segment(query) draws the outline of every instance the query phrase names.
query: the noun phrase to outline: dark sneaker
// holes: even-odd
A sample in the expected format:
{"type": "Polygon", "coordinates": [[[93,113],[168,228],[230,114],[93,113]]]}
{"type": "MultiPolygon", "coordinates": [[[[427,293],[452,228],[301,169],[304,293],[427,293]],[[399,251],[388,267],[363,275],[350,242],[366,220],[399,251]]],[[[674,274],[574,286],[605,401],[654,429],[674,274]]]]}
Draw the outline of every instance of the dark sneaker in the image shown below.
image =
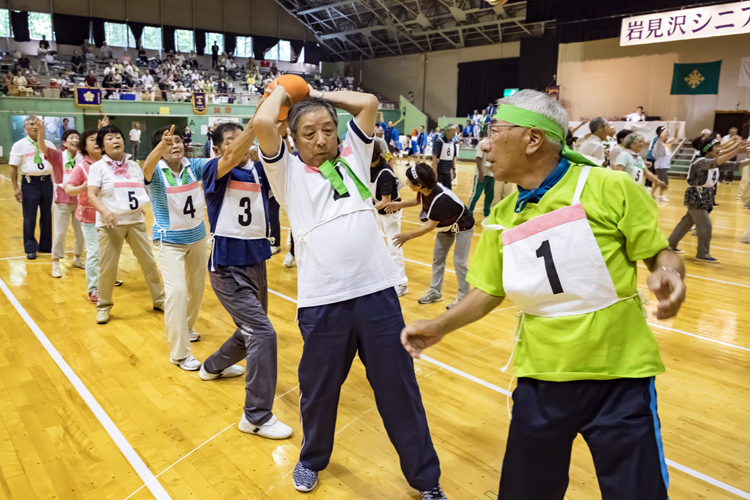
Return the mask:
{"type": "MultiPolygon", "coordinates": [[[[296,489],[301,492],[308,492],[313,490],[316,486],[318,482],[318,472],[312,470],[305,467],[298,461],[293,472],[293,482],[296,489]]],[[[434,498],[440,498],[439,496],[434,498]]],[[[423,499],[425,498],[423,494],[423,499]]]]}
{"type": "Polygon", "coordinates": [[[430,490],[426,491],[420,491],[421,500],[448,500],[444,493],[441,487],[439,485],[434,488],[430,490]]]}
{"type": "Polygon", "coordinates": [[[27,259],[30,260],[35,260],[37,257],[37,253],[35,252],[31,252],[27,254],[27,259]]]}
{"type": "Polygon", "coordinates": [[[698,262],[708,263],[712,264],[716,264],[720,263],[720,260],[712,257],[703,258],[699,258],[697,257],[694,259],[698,262]]]}

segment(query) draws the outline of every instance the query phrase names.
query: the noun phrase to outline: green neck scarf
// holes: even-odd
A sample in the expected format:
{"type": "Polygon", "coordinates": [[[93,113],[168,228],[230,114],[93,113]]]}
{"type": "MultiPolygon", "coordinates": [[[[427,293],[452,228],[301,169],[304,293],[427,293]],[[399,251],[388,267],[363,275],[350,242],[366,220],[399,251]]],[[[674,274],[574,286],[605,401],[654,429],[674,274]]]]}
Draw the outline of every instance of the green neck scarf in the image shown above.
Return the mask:
{"type": "Polygon", "coordinates": [[[370,191],[360,179],[356,176],[347,162],[342,157],[338,157],[332,161],[327,161],[319,167],[320,172],[327,178],[333,187],[340,196],[348,193],[348,190],[344,183],[342,178],[337,172],[335,168],[340,165],[343,165],[348,171],[354,181],[358,191],[363,200],[371,197],[372,196],[370,191]]]}
{"type": "MultiPolygon", "coordinates": [[[[176,180],[172,171],[170,167],[162,167],[162,170],[170,186],[177,186],[176,180]]],[[[187,185],[190,181],[187,168],[184,168],[182,174],[182,185],[187,185]]]]}
{"type": "Polygon", "coordinates": [[[75,156],[71,157],[69,151],[65,150],[67,151],[64,152],[67,158],[64,164],[64,169],[67,170],[73,169],[75,166],[75,156]]]}
{"type": "Polygon", "coordinates": [[[563,146],[561,156],[573,163],[599,167],[601,166],[577,152],[569,148],[565,141],[567,131],[561,128],[559,124],[541,114],[513,106],[509,105],[500,105],[496,113],[493,118],[499,120],[505,121],[524,128],[536,128],[545,132],[546,138],[563,146]]]}
{"type": "Polygon", "coordinates": [[[36,147],[35,151],[34,162],[36,164],[41,164],[42,162],[42,157],[41,159],[38,143],[32,140],[27,136],[27,138],[32,145],[36,147]]]}

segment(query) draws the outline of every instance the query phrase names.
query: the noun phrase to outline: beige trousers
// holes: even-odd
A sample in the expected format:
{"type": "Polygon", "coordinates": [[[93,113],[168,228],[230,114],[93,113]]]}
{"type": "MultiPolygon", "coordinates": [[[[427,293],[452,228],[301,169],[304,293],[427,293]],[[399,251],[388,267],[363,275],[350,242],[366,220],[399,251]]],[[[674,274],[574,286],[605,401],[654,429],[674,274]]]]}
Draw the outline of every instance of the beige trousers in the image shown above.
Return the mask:
{"type": "Polygon", "coordinates": [[[494,185],[494,196],[492,205],[493,207],[498,203],[508,196],[512,194],[516,188],[516,184],[512,183],[496,181],[494,185]]]}
{"type": "Polygon", "coordinates": [[[165,301],[164,290],[153,254],[144,221],[137,224],[119,225],[114,228],[101,227],[97,228],[99,242],[100,264],[99,282],[98,286],[99,296],[98,309],[112,310],[113,304],[112,295],[118,269],[120,256],[124,240],[128,243],[141,268],[155,308],[163,309],[165,301]]]}
{"type": "Polygon", "coordinates": [[[84,248],[84,239],[81,227],[81,223],[75,216],[77,204],[59,203],[55,202],[53,205],[53,235],[52,258],[54,260],[64,258],[66,237],[69,223],[72,223],[75,238],[74,255],[77,258],[82,255],[84,248]]]}
{"type": "Polygon", "coordinates": [[[207,250],[206,239],[204,238],[197,242],[185,245],[166,243],[157,248],[157,259],[164,283],[166,299],[165,316],[165,324],[167,339],[170,345],[170,355],[172,360],[181,360],[191,355],[189,333],[193,328],[198,317],[204,292],[207,269],[207,250]]]}
{"type": "Polygon", "coordinates": [[[740,190],[739,192],[744,206],[750,207],[750,165],[742,168],[742,175],[740,185],[740,190]]]}

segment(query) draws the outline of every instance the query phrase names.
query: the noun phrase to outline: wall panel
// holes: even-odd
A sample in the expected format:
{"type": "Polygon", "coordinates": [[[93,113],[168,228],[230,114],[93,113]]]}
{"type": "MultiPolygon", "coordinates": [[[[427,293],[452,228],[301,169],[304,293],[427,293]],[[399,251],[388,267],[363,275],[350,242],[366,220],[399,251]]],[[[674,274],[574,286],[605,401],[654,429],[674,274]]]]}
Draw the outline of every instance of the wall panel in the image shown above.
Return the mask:
{"type": "Polygon", "coordinates": [[[89,16],[89,0],[54,0],[53,7],[55,13],[82,16],[89,16]]]}
{"type": "Polygon", "coordinates": [[[251,31],[252,20],[251,16],[252,8],[252,2],[247,0],[224,0],[224,17],[225,31],[232,33],[238,33],[243,34],[251,31]]]}
{"type": "MultiPolygon", "coordinates": [[[[174,26],[182,27],[191,29],[193,21],[192,2],[181,0],[161,0],[164,11],[164,24],[174,26]]],[[[202,3],[198,8],[198,12],[202,14],[204,8],[202,3]]]]}
{"type": "Polygon", "coordinates": [[[278,11],[281,10],[274,0],[253,0],[253,7],[252,32],[254,34],[266,36],[279,36],[279,15],[278,11]]]}

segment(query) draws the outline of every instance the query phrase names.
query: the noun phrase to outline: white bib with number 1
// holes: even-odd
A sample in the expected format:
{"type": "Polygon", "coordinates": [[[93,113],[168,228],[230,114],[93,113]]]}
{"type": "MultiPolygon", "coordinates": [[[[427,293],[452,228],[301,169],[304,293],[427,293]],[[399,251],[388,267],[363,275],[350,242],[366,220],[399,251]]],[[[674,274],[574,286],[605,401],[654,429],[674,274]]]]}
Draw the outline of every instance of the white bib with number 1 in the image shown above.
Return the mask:
{"type": "Polygon", "coordinates": [[[603,309],[619,301],[615,287],[588,221],[579,197],[591,168],[587,166],[582,169],[571,205],[537,217],[514,228],[503,231],[503,285],[508,298],[512,300],[523,313],[535,316],[551,317],[583,314],[603,309]]]}

